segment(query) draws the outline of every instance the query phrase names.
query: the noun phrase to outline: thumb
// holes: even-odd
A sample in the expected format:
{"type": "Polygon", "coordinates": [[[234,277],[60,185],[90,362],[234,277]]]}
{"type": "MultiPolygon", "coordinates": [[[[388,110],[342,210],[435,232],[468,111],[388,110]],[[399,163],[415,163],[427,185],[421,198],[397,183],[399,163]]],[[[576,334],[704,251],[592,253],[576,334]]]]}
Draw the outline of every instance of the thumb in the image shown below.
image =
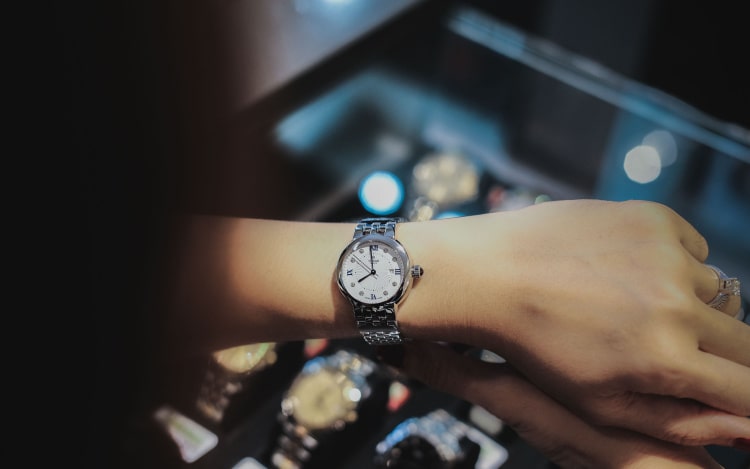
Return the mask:
{"type": "Polygon", "coordinates": [[[407,375],[435,389],[458,397],[471,402],[483,401],[486,397],[488,386],[493,388],[492,394],[494,400],[510,392],[516,372],[509,366],[485,362],[456,352],[450,347],[436,343],[414,341],[404,345],[404,351],[403,360],[400,369],[407,375]]]}
{"type": "MultiPolygon", "coordinates": [[[[452,395],[483,407],[505,421],[512,427],[536,426],[534,419],[529,419],[530,415],[539,415],[540,406],[548,409],[547,415],[554,415],[560,406],[506,363],[491,363],[458,353],[450,347],[436,343],[414,341],[403,345],[403,350],[397,362],[390,360],[400,371],[432,388],[452,395]]],[[[539,422],[539,427],[549,427],[549,422],[539,422]]]]}
{"type": "Polygon", "coordinates": [[[430,342],[412,341],[398,346],[386,346],[378,348],[376,354],[381,361],[432,388],[484,407],[491,411],[499,411],[498,401],[504,402],[506,398],[515,400],[513,405],[517,406],[519,402],[533,404],[534,399],[527,399],[529,388],[533,389],[535,395],[540,392],[523,378],[509,365],[485,362],[456,352],[452,347],[430,342]]]}

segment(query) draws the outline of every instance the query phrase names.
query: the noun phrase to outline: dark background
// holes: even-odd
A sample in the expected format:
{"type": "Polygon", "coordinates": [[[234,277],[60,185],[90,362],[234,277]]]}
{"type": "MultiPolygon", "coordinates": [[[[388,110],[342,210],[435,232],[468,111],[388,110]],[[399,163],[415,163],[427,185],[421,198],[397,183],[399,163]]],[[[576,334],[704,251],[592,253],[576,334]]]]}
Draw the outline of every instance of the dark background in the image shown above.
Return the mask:
{"type": "MultiPolygon", "coordinates": [[[[218,11],[223,2],[214,2],[216,9],[195,1],[117,1],[55,4],[51,46],[55,54],[55,92],[61,100],[48,123],[58,152],[78,161],[86,218],[82,235],[86,269],[80,293],[90,331],[80,343],[86,362],[82,393],[90,409],[85,415],[88,432],[79,467],[126,467],[128,463],[123,451],[143,457],[138,467],[164,467],[158,459],[148,461],[153,442],[129,439],[128,415],[154,398],[149,394],[160,352],[158,298],[162,254],[169,248],[167,215],[171,210],[192,209],[191,181],[196,178],[195,171],[222,157],[219,126],[223,112],[222,85],[232,81],[222,74],[221,62],[233,52],[225,49],[218,11]],[[199,70],[203,66],[217,73],[183,74],[187,63],[199,70]]],[[[593,0],[557,1],[536,0],[523,2],[470,1],[504,20],[600,62],[621,73],[672,94],[718,118],[750,127],[748,104],[747,37],[742,2],[626,1],[597,2],[593,0]]],[[[267,214],[284,217],[284,204],[276,211],[263,207],[247,207],[244,215],[267,214]]]]}

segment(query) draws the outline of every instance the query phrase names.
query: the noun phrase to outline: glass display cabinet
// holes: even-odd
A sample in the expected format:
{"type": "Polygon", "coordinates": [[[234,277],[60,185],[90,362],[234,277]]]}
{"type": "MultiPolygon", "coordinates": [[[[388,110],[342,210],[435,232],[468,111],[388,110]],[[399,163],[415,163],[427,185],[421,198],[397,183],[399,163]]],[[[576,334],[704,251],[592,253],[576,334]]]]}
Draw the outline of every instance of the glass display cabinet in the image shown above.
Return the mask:
{"type": "MultiPolygon", "coordinates": [[[[593,197],[612,200],[642,199],[662,202],[679,212],[705,235],[710,245],[709,262],[742,279],[750,279],[750,130],[722,121],[656,89],[630,79],[586,57],[577,55],[475,8],[461,5],[418,11],[431,21],[411,22],[415,13],[406,13],[254,103],[238,114],[230,126],[233,156],[223,165],[236,183],[232,209],[204,202],[209,211],[243,213],[245,204],[267,204],[269,217],[322,221],[352,221],[364,215],[398,215],[414,221],[514,209],[551,200],[593,197]]],[[[335,467],[367,467],[375,461],[377,447],[400,422],[442,409],[481,433],[485,439],[473,441],[493,456],[461,467],[545,468],[554,467],[510,431],[465,403],[390,375],[410,397],[363,428],[353,450],[338,456],[335,467]]],[[[230,428],[214,428],[219,437],[210,450],[185,466],[193,468],[271,467],[282,399],[296,373],[309,358],[343,349],[373,355],[357,341],[332,341],[308,356],[299,346],[290,357],[280,354],[273,366],[291,370],[266,381],[263,401],[240,416],[230,428]]],[[[714,454],[727,469],[746,469],[747,455],[717,447],[714,454]]]]}

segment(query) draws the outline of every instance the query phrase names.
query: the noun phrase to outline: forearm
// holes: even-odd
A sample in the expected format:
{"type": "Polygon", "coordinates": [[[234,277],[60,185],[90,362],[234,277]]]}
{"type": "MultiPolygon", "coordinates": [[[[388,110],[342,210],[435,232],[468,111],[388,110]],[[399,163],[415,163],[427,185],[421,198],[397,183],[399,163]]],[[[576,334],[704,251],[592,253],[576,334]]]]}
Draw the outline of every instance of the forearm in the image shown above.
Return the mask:
{"type": "MultiPolygon", "coordinates": [[[[750,438],[748,390],[750,386],[750,327],[732,318],[737,312],[728,305],[720,312],[707,305],[719,289],[715,272],[704,264],[709,251],[704,238],[683,219],[663,205],[641,202],[621,203],[585,200],[550,202],[515,211],[396,225],[396,235],[414,262],[424,267],[424,275],[415,281],[407,298],[398,305],[396,315],[404,337],[432,341],[459,342],[495,351],[522,373],[524,377],[578,414],[605,425],[619,426],[671,441],[691,441],[708,444],[730,444],[734,438],[750,438]],[[721,428],[703,425],[704,418],[724,418],[721,428]]],[[[204,352],[243,343],[321,338],[357,337],[351,304],[338,290],[335,276],[338,257],[352,238],[355,223],[314,223],[195,216],[179,232],[182,239],[176,253],[167,304],[169,341],[165,341],[170,353],[204,352]]]]}
{"type": "MultiPolygon", "coordinates": [[[[352,238],[354,223],[319,223],[249,219],[229,217],[194,216],[187,219],[180,230],[181,241],[175,257],[174,278],[168,297],[168,330],[174,350],[189,352],[211,350],[242,343],[297,340],[309,338],[336,338],[357,336],[351,305],[338,290],[335,278],[336,263],[342,250],[352,238]]],[[[404,335],[413,339],[468,341],[472,333],[466,312],[486,308],[497,321],[506,304],[482,304],[482,289],[498,290],[504,285],[505,267],[491,273],[469,260],[477,254],[468,255],[476,247],[473,243],[459,242],[468,233],[484,232],[479,218],[467,217],[459,223],[454,220],[433,221],[425,223],[400,223],[397,228],[397,238],[403,243],[414,262],[424,266],[425,272],[399,307],[397,317],[404,335]]],[[[501,260],[497,260],[498,267],[508,266],[501,260]]]]}
{"type": "Polygon", "coordinates": [[[345,240],[351,229],[347,224],[323,224],[206,216],[193,216],[186,219],[180,233],[181,242],[175,256],[174,281],[168,294],[168,331],[177,350],[182,349],[187,352],[211,350],[244,343],[294,340],[317,337],[345,337],[356,333],[346,301],[336,289],[333,278],[336,260],[341,247],[340,239],[345,240]]]}

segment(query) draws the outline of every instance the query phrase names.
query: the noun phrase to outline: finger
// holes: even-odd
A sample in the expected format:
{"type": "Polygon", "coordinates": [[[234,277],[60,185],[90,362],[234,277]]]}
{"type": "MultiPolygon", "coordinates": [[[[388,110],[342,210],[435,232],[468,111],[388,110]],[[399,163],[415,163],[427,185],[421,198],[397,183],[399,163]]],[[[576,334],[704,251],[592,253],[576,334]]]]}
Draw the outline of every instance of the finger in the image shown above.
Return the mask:
{"type": "MultiPolygon", "coordinates": [[[[735,286],[734,283],[727,285],[724,284],[724,280],[730,278],[724,274],[719,272],[718,268],[712,265],[703,264],[702,267],[696,270],[696,293],[703,303],[710,304],[720,293],[720,289],[725,288],[723,293],[726,299],[724,304],[718,306],[712,306],[716,309],[734,317],[738,316],[742,305],[742,300],[739,294],[733,294],[732,291],[735,286]]],[[[740,286],[736,286],[738,292],[740,286]]]]}
{"type": "Polygon", "coordinates": [[[597,416],[592,418],[602,425],[622,427],[648,435],[658,439],[681,445],[694,446],[702,446],[711,444],[731,446],[737,438],[746,438],[750,433],[750,419],[719,410],[692,399],[681,399],[673,397],[648,394],[630,393],[619,397],[614,400],[603,401],[597,411],[597,416]]]}
{"type": "MultiPolygon", "coordinates": [[[[698,305],[706,313],[693,318],[698,324],[698,337],[700,350],[744,366],[738,371],[740,376],[750,375],[750,325],[737,320],[733,317],[736,311],[725,314],[717,314],[713,308],[703,305],[698,305]]],[[[750,385],[746,390],[747,396],[750,400],[750,385]]]]}
{"type": "Polygon", "coordinates": [[[696,468],[707,469],[725,469],[722,465],[717,462],[708,452],[704,447],[690,447],[678,446],[660,445],[653,449],[649,449],[652,454],[645,454],[636,461],[630,464],[631,461],[627,461],[622,465],[617,467],[637,468],[682,469],[696,468]]]}
{"type": "MultiPolygon", "coordinates": [[[[742,297],[735,295],[730,295],[728,301],[723,307],[716,309],[722,312],[735,319],[743,320],[744,315],[744,311],[742,307],[742,297]]],[[[747,347],[750,348],[750,345],[747,347]]]]}
{"type": "Polygon", "coordinates": [[[403,371],[430,386],[471,402],[485,401],[489,386],[481,384],[491,379],[495,389],[491,394],[494,399],[501,399],[511,392],[511,371],[510,367],[485,362],[458,354],[448,347],[426,342],[408,342],[404,347],[403,371]]]}
{"type": "Polygon", "coordinates": [[[747,322],[750,326],[750,321],[746,321],[747,316],[748,318],[748,313],[747,313],[750,308],[747,303],[747,302],[740,298],[740,307],[737,313],[737,314],[733,317],[741,322],[745,321],[746,323],[747,322]]]}
{"type": "Polygon", "coordinates": [[[698,351],[695,359],[688,359],[692,366],[691,375],[697,377],[695,384],[689,387],[683,392],[684,396],[699,400],[713,407],[741,416],[750,417],[750,368],[741,364],[722,358],[712,354],[698,351]]]}
{"type": "Polygon", "coordinates": [[[685,448],[619,429],[596,427],[587,423],[545,394],[506,364],[491,364],[460,355],[446,347],[424,343],[407,344],[403,365],[403,371],[433,387],[481,406],[499,417],[516,431],[520,437],[538,449],[561,467],[589,468],[612,467],[721,468],[702,447],[685,448]]]}
{"type": "Polygon", "coordinates": [[[705,262],[709,254],[709,246],[704,236],[690,223],[671,208],[668,207],[671,218],[675,224],[678,234],[681,243],[690,254],[696,259],[701,262],[705,262]]]}
{"type": "MultiPolygon", "coordinates": [[[[694,265],[690,269],[695,287],[695,293],[700,302],[707,305],[717,296],[720,286],[720,279],[718,273],[710,266],[696,260],[692,260],[694,265]]],[[[738,295],[729,295],[727,301],[719,307],[715,307],[714,309],[742,321],[744,318],[743,299],[738,295]]]]}
{"type": "Polygon", "coordinates": [[[708,258],[709,252],[709,247],[705,238],[691,225],[686,222],[687,226],[680,226],[680,242],[691,255],[699,261],[704,262],[708,258]]]}
{"type": "Polygon", "coordinates": [[[716,271],[708,265],[705,264],[696,260],[694,268],[690,270],[694,273],[694,279],[696,286],[696,295],[703,303],[707,304],[717,295],[720,286],[719,281],[719,277],[716,271]]]}
{"type": "Polygon", "coordinates": [[[677,229],[677,234],[681,243],[693,257],[701,262],[705,262],[708,257],[708,242],[704,236],[688,221],[670,207],[660,204],[656,204],[657,207],[664,208],[677,229]]]}

